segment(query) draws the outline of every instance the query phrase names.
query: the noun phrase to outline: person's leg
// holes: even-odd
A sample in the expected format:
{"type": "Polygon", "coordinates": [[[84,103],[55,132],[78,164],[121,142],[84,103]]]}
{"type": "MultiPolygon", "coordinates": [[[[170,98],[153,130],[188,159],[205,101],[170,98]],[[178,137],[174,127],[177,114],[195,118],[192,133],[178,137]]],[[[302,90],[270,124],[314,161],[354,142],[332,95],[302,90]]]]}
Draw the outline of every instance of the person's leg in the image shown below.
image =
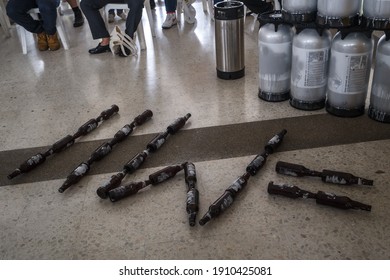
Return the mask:
{"type": "Polygon", "coordinates": [[[169,13],[174,13],[176,10],[177,4],[177,0],[165,0],[166,12],[169,13]]]}
{"type": "Polygon", "coordinates": [[[81,8],[89,24],[93,39],[102,39],[98,46],[88,51],[92,54],[96,54],[110,51],[109,46],[110,39],[110,35],[106,28],[105,23],[101,15],[99,10],[109,3],[124,3],[123,0],[82,0],[80,3],[81,8]]]}
{"type": "Polygon", "coordinates": [[[48,35],[52,35],[56,33],[57,8],[56,1],[48,0],[36,0],[37,5],[39,9],[42,20],[43,27],[45,31],[48,35]]]}
{"type": "Polygon", "coordinates": [[[117,9],[117,11],[116,11],[118,16],[123,20],[126,20],[127,18],[127,16],[123,9],[117,9]]]}
{"type": "Polygon", "coordinates": [[[108,21],[109,23],[113,23],[115,20],[115,11],[114,9],[110,9],[108,12],[108,21]]]}
{"type": "Polygon", "coordinates": [[[59,5],[59,1],[47,0],[36,0],[39,9],[43,24],[43,27],[46,33],[47,37],[47,41],[49,49],[53,51],[57,50],[61,47],[60,46],[59,40],[56,33],[57,9],[58,5],[59,5]]]}
{"type": "Polygon", "coordinates": [[[78,6],[77,0],[66,0],[68,4],[69,4],[73,11],[74,15],[74,22],[73,26],[76,27],[82,26],[84,22],[84,19],[81,11],[78,6]]]}
{"type": "Polygon", "coordinates": [[[163,29],[168,29],[177,24],[176,13],[177,0],[165,0],[166,11],[167,15],[165,20],[162,26],[163,29]]]}
{"type": "Polygon", "coordinates": [[[21,26],[31,33],[37,33],[37,46],[40,51],[48,50],[49,46],[48,47],[47,37],[41,20],[34,20],[28,12],[30,9],[38,7],[35,0],[10,0],[7,5],[6,9],[7,11],[7,15],[17,24],[21,26]]]}
{"type": "Polygon", "coordinates": [[[135,33],[138,27],[139,22],[141,21],[143,9],[144,5],[143,6],[144,0],[125,0],[128,5],[129,9],[129,13],[127,17],[126,24],[126,28],[125,33],[131,37],[132,38],[134,37],[134,33],[135,33]]]}
{"type": "Polygon", "coordinates": [[[29,32],[38,34],[44,32],[44,29],[41,21],[33,19],[30,14],[27,13],[30,9],[38,7],[35,0],[9,0],[6,7],[6,11],[9,18],[11,19],[17,24],[25,28],[29,32]]]}
{"type": "Polygon", "coordinates": [[[106,28],[105,23],[101,15],[99,10],[112,1],[108,0],[83,0],[80,2],[80,6],[89,24],[93,39],[108,38],[110,36],[106,28]]]}

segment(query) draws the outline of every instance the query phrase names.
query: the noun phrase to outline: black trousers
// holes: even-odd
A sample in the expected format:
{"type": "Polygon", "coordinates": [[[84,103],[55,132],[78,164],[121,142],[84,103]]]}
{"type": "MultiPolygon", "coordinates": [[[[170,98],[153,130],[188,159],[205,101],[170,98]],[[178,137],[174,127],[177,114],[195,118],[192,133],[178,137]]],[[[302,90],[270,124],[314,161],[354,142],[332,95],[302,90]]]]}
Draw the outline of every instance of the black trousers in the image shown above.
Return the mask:
{"type": "Polygon", "coordinates": [[[97,39],[111,37],[105,25],[105,23],[101,15],[99,10],[107,4],[112,3],[125,3],[129,6],[129,11],[126,22],[126,28],[125,33],[133,38],[135,32],[142,17],[142,12],[144,0],[83,0],[80,2],[80,6],[84,14],[88,21],[91,31],[93,39],[97,39]]]}

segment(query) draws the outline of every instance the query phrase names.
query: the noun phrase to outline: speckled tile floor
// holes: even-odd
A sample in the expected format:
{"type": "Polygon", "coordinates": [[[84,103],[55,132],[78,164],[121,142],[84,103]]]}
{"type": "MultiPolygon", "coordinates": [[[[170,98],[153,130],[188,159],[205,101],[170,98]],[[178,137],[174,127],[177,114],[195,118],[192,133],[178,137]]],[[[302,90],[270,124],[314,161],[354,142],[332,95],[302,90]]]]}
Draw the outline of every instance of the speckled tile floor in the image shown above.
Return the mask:
{"type": "Polygon", "coordinates": [[[331,116],[323,110],[307,112],[294,109],[286,102],[269,104],[257,98],[258,85],[257,22],[253,16],[246,17],[245,31],[246,76],[233,82],[216,78],[214,42],[214,23],[208,14],[203,12],[201,1],[194,4],[197,11],[197,22],[193,25],[182,22],[170,30],[160,29],[164,16],[164,5],[160,1],[154,13],[156,38],[151,37],[147,16],[143,18],[147,48],[136,57],[122,59],[109,53],[91,57],[86,51],[98,43],[92,40],[87,24],[75,30],[72,26],[72,13],[68,9],[62,17],[72,46],[68,51],[38,52],[31,37],[28,42],[28,54],[23,56],[15,28],[11,29],[12,37],[0,40],[0,119],[0,259],[390,259],[390,190],[390,126],[370,120],[366,115],[352,119],[343,119],[331,116]],[[204,226],[189,227],[185,209],[186,187],[182,173],[160,186],[148,188],[134,196],[115,203],[100,199],[96,194],[96,188],[118,171],[135,153],[143,150],[147,142],[174,120],[188,113],[192,116],[182,131],[171,137],[159,152],[152,155],[140,170],[126,180],[141,180],[164,166],[190,160],[196,164],[200,197],[198,219],[237,177],[242,174],[254,155],[262,151],[266,141],[283,128],[289,130],[278,152],[270,156],[264,169],[249,180],[247,187],[225,213],[204,226]],[[25,159],[37,152],[43,151],[63,136],[73,133],[82,124],[113,104],[120,106],[119,114],[104,122],[92,133],[79,139],[71,149],[50,158],[36,170],[9,180],[5,177],[25,159]],[[70,171],[89,156],[93,150],[145,109],[151,109],[154,114],[152,120],[138,128],[105,159],[92,167],[91,174],[62,194],[57,191],[70,171]],[[294,184],[311,191],[321,190],[347,196],[372,205],[372,212],[354,210],[345,211],[315,204],[313,200],[293,199],[268,195],[266,189],[269,181],[294,184]],[[343,187],[323,183],[315,178],[296,178],[279,175],[273,170],[278,160],[300,163],[316,170],[333,169],[348,172],[374,180],[374,187],[358,186],[343,187]]]}

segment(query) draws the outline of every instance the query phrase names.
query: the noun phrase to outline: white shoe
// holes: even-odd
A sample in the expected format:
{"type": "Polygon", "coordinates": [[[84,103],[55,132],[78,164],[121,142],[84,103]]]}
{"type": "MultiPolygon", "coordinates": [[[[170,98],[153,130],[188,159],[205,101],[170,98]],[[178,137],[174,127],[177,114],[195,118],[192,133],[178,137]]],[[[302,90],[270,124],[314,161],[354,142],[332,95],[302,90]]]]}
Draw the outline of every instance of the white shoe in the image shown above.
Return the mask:
{"type": "Polygon", "coordinates": [[[126,20],[127,18],[127,14],[124,12],[123,12],[120,14],[117,15],[123,20],[126,20]]]}
{"type": "Polygon", "coordinates": [[[113,14],[109,14],[108,17],[108,23],[113,23],[115,19],[115,15],[113,14]]]}
{"type": "Polygon", "coordinates": [[[172,26],[177,24],[176,14],[174,13],[170,13],[168,14],[167,14],[166,18],[163,24],[162,23],[162,28],[164,29],[168,29],[172,27],[172,26]]]}

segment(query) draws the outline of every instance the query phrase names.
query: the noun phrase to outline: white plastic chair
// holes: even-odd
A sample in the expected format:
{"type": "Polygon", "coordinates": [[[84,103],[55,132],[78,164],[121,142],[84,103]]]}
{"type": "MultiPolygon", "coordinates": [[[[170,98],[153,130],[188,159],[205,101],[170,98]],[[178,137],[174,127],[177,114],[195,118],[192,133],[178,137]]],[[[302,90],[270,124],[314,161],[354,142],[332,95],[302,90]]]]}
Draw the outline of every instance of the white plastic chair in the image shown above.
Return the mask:
{"type": "Polygon", "coordinates": [[[208,12],[208,5],[207,0],[202,0],[203,11],[206,13],[208,12]]]}
{"type": "MultiPolygon", "coordinates": [[[[196,11],[194,7],[192,5],[192,8],[194,13],[193,15],[195,16],[190,15],[191,12],[187,5],[186,6],[185,0],[177,0],[177,4],[176,13],[177,21],[180,22],[181,20],[181,14],[184,13],[184,15],[185,21],[191,24],[195,23],[196,19],[196,11]]],[[[201,0],[203,1],[205,0],[201,0]]]]}
{"type": "Polygon", "coordinates": [[[0,0],[0,23],[4,32],[6,37],[10,37],[11,36],[10,31],[10,22],[8,17],[6,13],[5,5],[3,0],[0,0]]]}
{"type": "MultiPolygon", "coordinates": [[[[64,7],[62,5],[63,3],[67,5],[66,6],[70,7],[68,8],[71,9],[70,5],[65,1],[67,0],[61,0],[60,4],[59,8],[60,6],[60,8],[59,12],[61,16],[64,15],[64,11],[65,11],[64,7]]],[[[80,0],[77,0],[78,7],[80,7],[80,0]]]]}
{"type": "MultiPolygon", "coordinates": [[[[125,10],[129,10],[129,8],[126,3],[121,4],[117,4],[111,3],[103,7],[104,18],[107,25],[108,21],[108,11],[112,9],[118,9],[125,10]]],[[[144,5],[149,22],[150,30],[152,37],[156,37],[156,32],[154,31],[153,24],[152,8],[150,6],[150,2],[149,0],[145,0],[144,3],[144,5]]],[[[142,22],[139,23],[141,24],[137,27],[139,28],[142,27],[143,29],[142,22]]],[[[139,31],[138,28],[137,31],[139,31]]]]}
{"type": "MultiPolygon", "coordinates": [[[[114,9],[116,9],[129,10],[128,5],[124,3],[122,4],[114,3],[110,3],[105,5],[103,9],[105,23],[108,28],[108,20],[109,10],[114,9]]],[[[140,46],[142,50],[146,49],[146,44],[142,20],[141,20],[137,28],[137,35],[140,46]]],[[[144,2],[144,6],[146,10],[148,18],[151,31],[152,37],[155,37],[155,31],[153,27],[153,19],[149,0],[145,0],[144,2]]]]}
{"type": "Polygon", "coordinates": [[[275,11],[280,10],[281,10],[281,8],[280,4],[278,0],[273,0],[274,4],[274,10],[277,10],[275,11]]]}
{"type": "MultiPolygon", "coordinates": [[[[60,15],[59,10],[60,9],[58,6],[57,10],[57,14],[56,27],[59,38],[61,41],[64,49],[67,50],[69,49],[69,45],[65,31],[60,15]]],[[[20,25],[16,25],[17,29],[20,36],[23,54],[27,54],[27,41],[28,31],[20,25]]],[[[28,11],[28,12],[33,18],[38,19],[39,8],[35,8],[28,11]]]]}

